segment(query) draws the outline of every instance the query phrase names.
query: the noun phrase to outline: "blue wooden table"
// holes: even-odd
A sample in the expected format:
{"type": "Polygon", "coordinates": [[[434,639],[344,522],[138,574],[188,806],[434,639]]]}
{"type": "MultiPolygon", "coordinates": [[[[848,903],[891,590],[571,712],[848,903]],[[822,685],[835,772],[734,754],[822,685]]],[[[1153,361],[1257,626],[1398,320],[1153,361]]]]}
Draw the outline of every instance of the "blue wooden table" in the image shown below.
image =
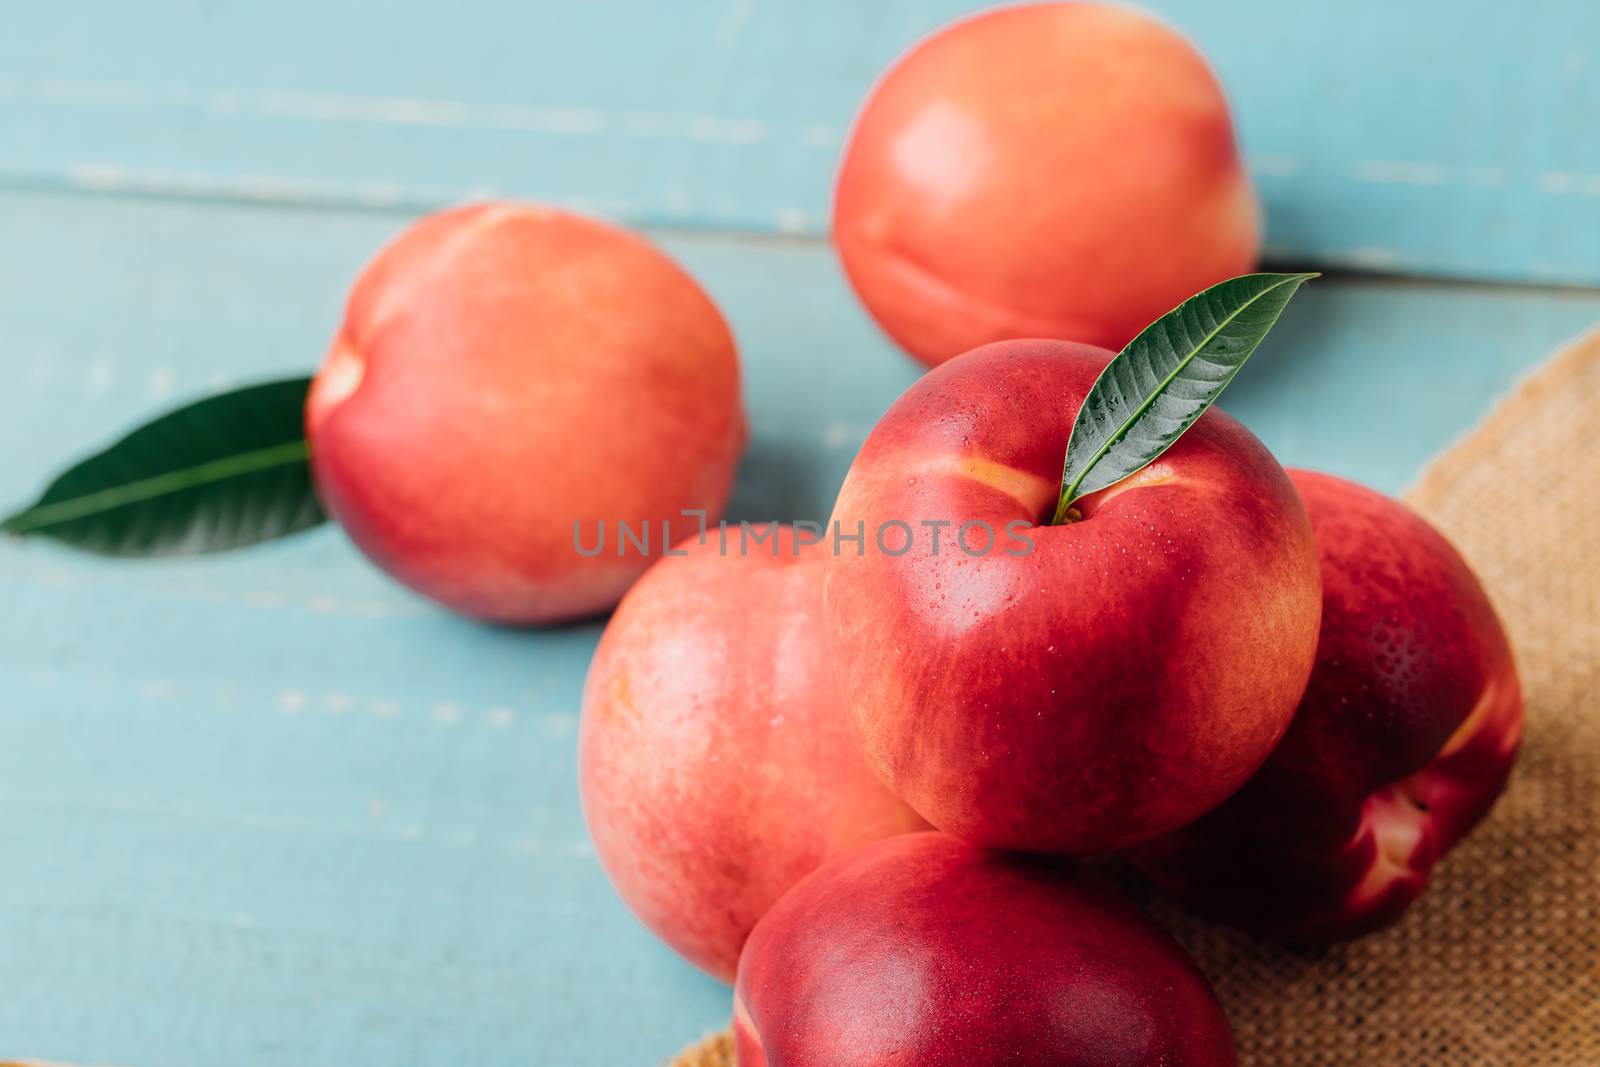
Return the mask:
{"type": "MultiPolygon", "coordinates": [[[[386,582],[331,528],[231,557],[145,564],[110,563],[35,544],[0,546],[0,1057],[151,1067],[519,1064],[646,1067],[726,1019],[729,993],[658,946],[614,899],[597,865],[576,803],[574,741],[582,680],[598,625],[535,633],[489,629],[442,614],[386,582]]],[[[753,436],[733,503],[733,518],[822,518],[857,443],[917,369],[882,340],[850,296],[824,241],[829,175],[852,109],[878,69],[915,36],[972,5],[946,0],[553,4],[500,1],[471,8],[307,1],[19,6],[0,40],[0,503],[24,503],[53,468],[159,407],[226,383],[314,367],[337,321],[346,284],[375,247],[421,209],[486,192],[551,200],[647,227],[711,289],[741,339],[753,436]]],[[[1316,465],[1396,491],[1544,352],[1600,317],[1600,7],[1577,0],[1506,5],[1354,0],[1334,6],[1167,0],[1154,5],[1206,48],[1234,99],[1245,153],[1265,198],[1272,260],[1324,269],[1225,399],[1290,464],[1316,465]]]]}

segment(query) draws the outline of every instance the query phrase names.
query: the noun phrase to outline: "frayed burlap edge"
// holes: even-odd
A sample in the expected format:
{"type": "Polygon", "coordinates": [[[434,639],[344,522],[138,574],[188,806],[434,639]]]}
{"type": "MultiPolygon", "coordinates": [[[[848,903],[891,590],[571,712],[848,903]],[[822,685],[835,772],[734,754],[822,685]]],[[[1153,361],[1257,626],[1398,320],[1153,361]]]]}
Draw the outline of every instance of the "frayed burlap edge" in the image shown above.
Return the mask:
{"type": "MultiPolygon", "coordinates": [[[[1484,582],[1513,637],[1528,703],[1527,739],[1510,787],[1487,821],[1439,866],[1430,892],[1395,927],[1353,944],[1306,952],[1293,951],[1191,919],[1136,885],[1132,890],[1185,945],[1215,985],[1235,1027],[1241,1067],[1589,1067],[1600,1064],[1600,710],[1593,706],[1600,693],[1600,329],[1564,348],[1520,383],[1483,422],[1431,464],[1405,499],[1453,539],[1484,582]]],[[[734,1067],[732,1040],[724,1033],[709,1037],[671,1060],[671,1067],[734,1067]]]]}
{"type": "Polygon", "coordinates": [[[734,1046],[731,1031],[724,1031],[706,1037],[681,1052],[670,1062],[669,1067],[735,1067],[735,1059],[734,1046]]]}

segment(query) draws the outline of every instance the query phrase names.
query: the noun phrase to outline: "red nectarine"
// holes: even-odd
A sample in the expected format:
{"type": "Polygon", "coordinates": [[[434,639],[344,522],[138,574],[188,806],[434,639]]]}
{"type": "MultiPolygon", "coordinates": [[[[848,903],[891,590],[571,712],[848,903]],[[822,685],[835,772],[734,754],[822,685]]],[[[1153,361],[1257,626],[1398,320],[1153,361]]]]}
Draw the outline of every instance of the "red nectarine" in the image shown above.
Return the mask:
{"type": "Polygon", "coordinates": [[[739,1067],[1002,1067],[1227,1067],[1235,1062],[1230,1028],[1206,981],[1171,938],[1096,879],[1049,860],[983,851],[933,832],[880,841],[833,860],[796,886],[758,923],[740,959],[733,1016],[739,1067]]]}
{"type": "Polygon", "coordinates": [[[680,537],[695,525],[679,512],[699,508],[714,522],[726,502],[744,433],[735,345],[718,311],[689,275],[643,239],[597,221],[529,204],[495,203],[463,207],[426,217],[381,251],[356,281],[342,325],[308,399],[307,422],[317,487],[329,510],[363,552],[400,581],[454,610],[498,622],[549,623],[608,610],[665,545],[661,523],[675,522],[680,537]],[[620,525],[651,530],[649,552],[620,541],[620,525]],[[597,554],[580,553],[576,523],[591,547],[603,523],[613,539],[597,554]]]}
{"type": "Polygon", "coordinates": [[[1180,826],[1219,803],[1256,771],[1286,729],[1309,674],[1316,646],[1321,586],[1310,523],[1286,475],[1260,441],[1218,409],[1208,410],[1178,442],[1144,471],[1078,502],[1079,522],[1045,526],[1057,503],[1066,444],[1078,406],[1112,353],[1065,341],[1014,341],[985,346],[937,368],[910,388],[879,421],[851,466],[833,512],[836,533],[867,532],[863,547],[846,544],[827,556],[825,589],[832,644],[868,759],[896,792],[935,826],[978,844],[1031,851],[1092,852],[1124,847],[1180,826]]]}
{"type": "Polygon", "coordinates": [[[1205,818],[1129,854],[1158,884],[1215,916],[1258,932],[1300,943],[1352,938],[1394,921],[1424,891],[1436,862],[1480,820],[1504,787],[1523,732],[1522,698],[1510,648],[1492,606],[1465,562],[1445,538],[1404,505],[1352,483],[1310,471],[1290,472],[1308,510],[1319,546],[1324,592],[1321,637],[1310,683],[1288,732],[1264,766],[1245,787],[1205,818]]]}

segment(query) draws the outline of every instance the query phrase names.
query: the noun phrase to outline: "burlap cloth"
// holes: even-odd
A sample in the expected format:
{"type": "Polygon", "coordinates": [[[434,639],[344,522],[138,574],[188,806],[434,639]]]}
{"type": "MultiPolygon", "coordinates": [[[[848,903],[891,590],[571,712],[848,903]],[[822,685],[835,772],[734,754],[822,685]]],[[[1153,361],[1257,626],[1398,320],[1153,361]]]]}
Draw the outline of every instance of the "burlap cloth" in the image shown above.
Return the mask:
{"type": "MultiPolygon", "coordinates": [[[[1452,537],[1487,586],[1512,635],[1527,696],[1527,739],[1510,787],[1488,819],[1439,866],[1431,888],[1397,926],[1351,945],[1298,953],[1188,918],[1136,886],[1132,890],[1185,945],[1213,982],[1234,1026],[1243,1067],[1600,1067],[1600,396],[1600,329],[1563,349],[1526,379],[1475,429],[1431,464],[1405,499],[1452,537]]],[[[671,1067],[733,1067],[732,1041],[720,1033],[678,1055],[671,1067]]]]}

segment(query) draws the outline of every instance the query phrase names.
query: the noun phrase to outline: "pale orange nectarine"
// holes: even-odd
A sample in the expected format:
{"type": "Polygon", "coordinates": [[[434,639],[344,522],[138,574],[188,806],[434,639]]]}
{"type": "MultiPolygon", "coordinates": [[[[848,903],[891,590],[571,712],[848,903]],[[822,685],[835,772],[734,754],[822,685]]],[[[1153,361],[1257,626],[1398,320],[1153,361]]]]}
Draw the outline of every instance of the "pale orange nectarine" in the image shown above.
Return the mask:
{"type": "Polygon", "coordinates": [[[309,395],[306,420],[317,486],[328,509],[371,560],[410,587],[459,612],[502,623],[551,623],[605,612],[665,546],[661,523],[675,523],[678,538],[697,524],[680,512],[700,509],[714,522],[725,504],[745,433],[734,342],[717,308],[682,269],[643,239],[595,220],[532,204],[486,202],[424,217],[383,249],[356,280],[341,327],[309,395]],[[648,552],[620,537],[621,525],[650,531],[648,552]],[[579,527],[586,548],[608,531],[602,552],[579,552],[579,527]]]}
{"type": "Polygon", "coordinates": [[[1019,337],[1049,337],[1119,349],[1143,327],[1200,289],[1251,269],[1260,249],[1257,199],[1237,153],[1228,104],[1204,59],[1181,34],[1151,15],[1126,7],[1085,1],[1007,5],[957,21],[917,44],[882,76],[860,111],[843,156],[835,194],[833,236],[849,278],[868,310],[898,343],[930,366],[984,343],[1019,337]]]}

